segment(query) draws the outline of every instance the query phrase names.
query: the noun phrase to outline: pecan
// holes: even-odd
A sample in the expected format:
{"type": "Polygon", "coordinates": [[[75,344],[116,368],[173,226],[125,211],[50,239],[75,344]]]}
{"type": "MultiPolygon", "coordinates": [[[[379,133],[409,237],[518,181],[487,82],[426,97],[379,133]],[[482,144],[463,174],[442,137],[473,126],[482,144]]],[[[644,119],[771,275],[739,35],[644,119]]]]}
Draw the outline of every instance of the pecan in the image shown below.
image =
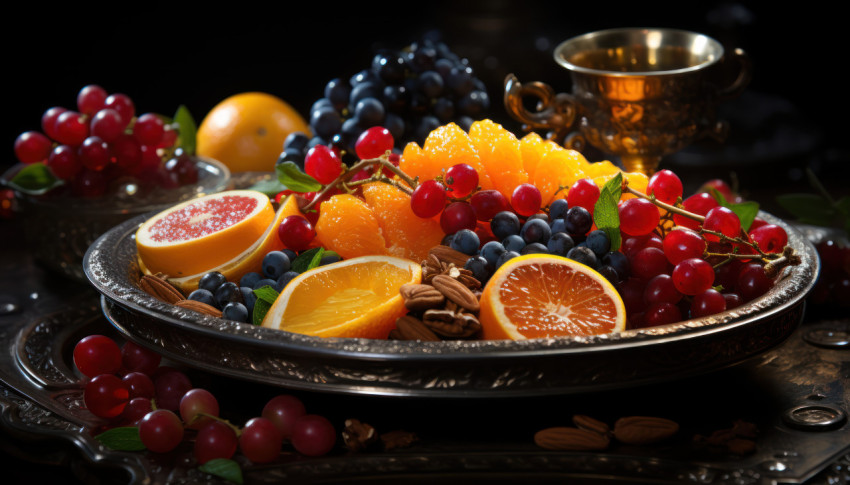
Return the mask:
{"type": "Polygon", "coordinates": [[[474,315],[449,309],[431,309],[424,312],[422,323],[436,334],[444,337],[459,338],[464,338],[469,337],[477,333],[481,327],[480,323],[474,315]]]}
{"type": "Polygon", "coordinates": [[[431,285],[423,284],[405,284],[400,287],[400,291],[406,307],[413,312],[418,312],[433,308],[438,307],[445,302],[445,298],[442,293],[431,285]]]}
{"type": "Polygon", "coordinates": [[[176,306],[214,317],[222,317],[222,311],[208,304],[194,300],[185,299],[175,303],[176,306]]]}
{"type": "Polygon", "coordinates": [[[378,440],[378,435],[374,427],[368,424],[363,423],[356,419],[347,419],[344,424],[344,428],[341,434],[346,447],[350,450],[356,452],[366,449],[370,445],[378,440]]]}
{"type": "Polygon", "coordinates": [[[608,435],[610,431],[610,427],[605,423],[585,415],[573,415],[573,423],[579,428],[599,433],[603,435],[608,435]]]}
{"type": "Polygon", "coordinates": [[[410,340],[433,341],[437,341],[441,340],[431,329],[418,319],[410,315],[406,315],[396,319],[396,328],[391,331],[392,338],[399,340],[410,340]]]}
{"type": "Polygon", "coordinates": [[[606,449],[609,445],[610,441],[608,436],[584,429],[568,427],[552,427],[537,432],[534,436],[534,443],[540,447],[551,450],[580,451],[597,451],[606,449]]]}
{"type": "Polygon", "coordinates": [[[166,303],[174,304],[184,299],[184,295],[175,287],[169,283],[162,277],[151,275],[143,275],[139,283],[141,289],[150,295],[166,303]]]}
{"type": "Polygon", "coordinates": [[[616,439],[624,443],[638,445],[654,443],[668,438],[675,434],[679,429],[679,425],[675,422],[668,419],[656,417],[634,416],[621,418],[615,423],[613,432],[616,439]]]}
{"type": "Polygon", "coordinates": [[[438,290],[449,300],[455,303],[459,306],[471,312],[477,312],[480,307],[478,299],[472,291],[462,283],[448,275],[437,275],[432,278],[431,283],[438,290]]]}
{"type": "Polygon", "coordinates": [[[390,450],[396,448],[402,448],[410,446],[413,442],[418,441],[418,436],[411,432],[400,430],[396,430],[380,435],[380,438],[383,444],[385,450],[390,450]]]}
{"type": "Polygon", "coordinates": [[[429,251],[429,256],[432,255],[436,257],[441,262],[454,264],[456,267],[463,268],[470,256],[466,254],[451,248],[451,247],[443,245],[439,245],[432,247],[429,251]]]}

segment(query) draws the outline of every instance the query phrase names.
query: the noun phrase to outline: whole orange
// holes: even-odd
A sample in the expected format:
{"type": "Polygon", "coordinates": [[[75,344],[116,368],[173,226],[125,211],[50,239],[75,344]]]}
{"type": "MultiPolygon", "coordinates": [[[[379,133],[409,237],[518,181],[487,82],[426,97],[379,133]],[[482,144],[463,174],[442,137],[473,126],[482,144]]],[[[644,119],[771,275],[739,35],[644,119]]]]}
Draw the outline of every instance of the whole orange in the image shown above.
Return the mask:
{"type": "Polygon", "coordinates": [[[283,149],[283,143],[290,133],[300,131],[310,135],[309,125],[301,115],[288,103],[273,95],[260,92],[245,92],[228,97],[215,106],[203,119],[197,131],[197,154],[216,159],[225,164],[233,172],[258,171],[273,171],[275,163],[283,149]]]}

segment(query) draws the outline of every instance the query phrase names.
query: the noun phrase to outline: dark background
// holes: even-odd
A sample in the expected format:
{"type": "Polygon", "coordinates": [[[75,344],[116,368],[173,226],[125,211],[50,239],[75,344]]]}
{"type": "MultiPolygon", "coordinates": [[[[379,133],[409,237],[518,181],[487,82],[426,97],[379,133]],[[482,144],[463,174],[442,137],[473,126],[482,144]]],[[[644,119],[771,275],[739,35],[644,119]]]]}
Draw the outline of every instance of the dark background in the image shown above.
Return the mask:
{"type": "Polygon", "coordinates": [[[809,190],[802,170],[812,166],[834,191],[845,191],[848,179],[847,152],[842,140],[848,103],[838,71],[843,69],[839,41],[843,18],[832,8],[810,2],[787,10],[773,2],[741,3],[713,2],[560,2],[503,0],[454,2],[438,0],[429,2],[310,2],[306,4],[234,2],[212,11],[210,4],[174,5],[155,3],[111,5],[61,6],[20,5],[20,13],[8,16],[3,43],[7,83],[8,126],[3,139],[8,149],[0,164],[14,162],[13,142],[19,132],[39,128],[40,114],[53,105],[73,107],[78,89],[89,83],[99,84],[109,91],[126,93],[134,99],[138,111],[172,114],[180,104],[188,107],[198,123],[216,103],[235,93],[257,90],[280,96],[307,117],[310,105],[321,96],[325,83],[335,77],[347,77],[369,66],[375,47],[403,48],[429,31],[438,31],[455,53],[468,58],[477,75],[487,84],[492,104],[490,117],[517,131],[519,127],[506,115],[501,99],[505,74],[514,72],[521,81],[543,80],[562,92],[570,89],[568,74],[552,60],[553,47],[570,37],[595,30],[618,27],[670,27],[697,31],[717,38],[729,49],[742,47],[754,63],[753,78],[744,96],[721,107],[721,115],[732,124],[726,146],[703,144],[667,161],[668,167],[691,173],[687,187],[713,176],[741,175],[742,189],[809,190]]]}

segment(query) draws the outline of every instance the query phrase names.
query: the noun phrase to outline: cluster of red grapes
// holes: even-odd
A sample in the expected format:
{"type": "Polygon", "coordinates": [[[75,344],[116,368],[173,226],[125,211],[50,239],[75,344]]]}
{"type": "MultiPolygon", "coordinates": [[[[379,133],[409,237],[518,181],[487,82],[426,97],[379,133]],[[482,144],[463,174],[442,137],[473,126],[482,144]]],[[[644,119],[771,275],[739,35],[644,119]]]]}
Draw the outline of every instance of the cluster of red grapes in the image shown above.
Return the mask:
{"type": "Polygon", "coordinates": [[[72,194],[87,197],[104,195],[111,181],[123,176],[129,176],[170,188],[197,182],[197,171],[185,153],[170,158],[168,149],[174,147],[178,133],[157,114],[147,113],[136,116],[136,108],[132,99],[125,94],[108,92],[98,85],[87,85],[78,92],[75,110],[57,106],[44,111],[41,120],[41,131],[26,131],[18,136],[14,145],[15,155],[22,164],[44,163],[56,177],[70,186],[72,194]]]}
{"type": "Polygon", "coordinates": [[[121,347],[111,338],[101,335],[90,335],[80,340],[72,352],[76,368],[88,379],[84,391],[84,404],[93,415],[109,420],[112,426],[136,426],[142,443],[150,452],[161,453],[172,451],[185,441],[193,440],[194,456],[200,465],[217,458],[229,459],[238,451],[253,463],[266,463],[275,460],[281,452],[284,442],[288,440],[296,451],[307,456],[321,456],[331,451],[336,443],[336,431],[329,419],[317,414],[308,414],[302,401],[295,396],[284,394],[272,398],[264,405],[261,415],[250,419],[240,428],[219,417],[219,404],[214,395],[206,389],[193,387],[190,379],[183,371],[161,364],[161,355],[128,341],[121,347]]]}

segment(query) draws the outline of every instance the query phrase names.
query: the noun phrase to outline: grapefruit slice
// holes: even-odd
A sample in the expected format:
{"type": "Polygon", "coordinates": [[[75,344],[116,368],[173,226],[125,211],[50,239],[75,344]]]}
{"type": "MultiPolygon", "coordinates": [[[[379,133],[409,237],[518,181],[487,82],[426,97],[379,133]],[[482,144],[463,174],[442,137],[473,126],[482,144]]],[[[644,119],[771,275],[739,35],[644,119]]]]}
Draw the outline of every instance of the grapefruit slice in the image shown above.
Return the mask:
{"type": "Polygon", "coordinates": [[[302,334],[324,337],[386,339],[396,320],[407,312],[399,290],[402,285],[421,282],[421,264],[406,259],[389,256],[363,256],[321,266],[305,272],[290,281],[267,312],[262,326],[302,334]]]}
{"type": "Polygon", "coordinates": [[[164,273],[173,279],[201,273],[224,264],[236,258],[263,236],[276,216],[269,196],[257,191],[247,190],[232,190],[200,197],[176,205],[161,212],[144,222],[135,233],[138,256],[146,270],[152,273],[164,273]]]}
{"type": "Polygon", "coordinates": [[[229,281],[238,282],[246,273],[253,272],[261,273],[263,259],[267,253],[286,248],[278,235],[277,229],[285,217],[301,214],[298,207],[296,199],[292,196],[287,196],[281,203],[272,222],[267,228],[264,234],[240,254],[223,265],[209,269],[197,274],[178,278],[169,278],[169,282],[181,289],[187,295],[198,288],[198,283],[203,275],[212,271],[220,272],[229,281]]]}
{"type": "Polygon", "coordinates": [[[559,256],[540,254],[530,254],[510,259],[497,270],[485,286],[480,301],[481,308],[479,318],[482,328],[482,338],[493,340],[523,340],[533,338],[541,338],[596,335],[621,331],[625,328],[626,314],[624,303],[614,287],[607,279],[592,269],[578,262],[559,256]]]}

